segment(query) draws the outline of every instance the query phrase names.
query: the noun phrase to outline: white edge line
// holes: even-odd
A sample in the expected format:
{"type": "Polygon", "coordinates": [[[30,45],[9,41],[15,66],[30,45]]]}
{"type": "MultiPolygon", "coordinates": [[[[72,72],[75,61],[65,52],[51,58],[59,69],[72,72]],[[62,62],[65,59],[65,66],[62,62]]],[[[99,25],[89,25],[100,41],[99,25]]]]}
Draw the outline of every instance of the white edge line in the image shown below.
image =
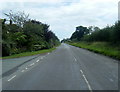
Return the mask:
{"type": "Polygon", "coordinates": [[[32,64],[28,65],[30,66],[34,65],[32,64]]]}
{"type": "Polygon", "coordinates": [[[92,89],[89,83],[82,70],[79,71],[83,74],[82,75],[86,82],[90,91],[91,92],[92,92],[92,89]]]}
{"type": "Polygon", "coordinates": [[[16,75],[15,75],[9,79],[7,80],[10,81],[16,77],[16,75]]]}
{"type": "Polygon", "coordinates": [[[29,68],[26,67],[25,69],[27,70],[29,68]]]}
{"type": "Polygon", "coordinates": [[[26,71],[24,70],[20,71],[22,72],[26,71]]]}
{"type": "Polygon", "coordinates": [[[39,62],[39,60],[35,61],[38,62],[39,62]]]}
{"type": "Polygon", "coordinates": [[[28,66],[33,66],[35,64],[33,63],[28,66]]]}

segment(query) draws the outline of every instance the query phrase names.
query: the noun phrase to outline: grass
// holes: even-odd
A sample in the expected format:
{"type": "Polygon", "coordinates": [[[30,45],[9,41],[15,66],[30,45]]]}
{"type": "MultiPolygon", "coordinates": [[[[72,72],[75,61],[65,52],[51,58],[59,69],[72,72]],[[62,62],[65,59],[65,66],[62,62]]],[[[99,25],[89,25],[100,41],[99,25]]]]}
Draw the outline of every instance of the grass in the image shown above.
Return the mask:
{"type": "Polygon", "coordinates": [[[73,42],[68,44],[78,47],[83,48],[84,48],[97,53],[104,54],[104,55],[112,57],[120,60],[120,46],[116,46],[106,42],[90,42],[92,43],[88,42],[75,42],[77,43],[73,42]]]}
{"type": "Polygon", "coordinates": [[[5,59],[16,58],[26,56],[30,56],[44,53],[50,52],[56,49],[57,48],[53,48],[49,49],[42,50],[30,52],[24,52],[19,54],[15,54],[10,56],[2,57],[0,58],[5,59]]]}

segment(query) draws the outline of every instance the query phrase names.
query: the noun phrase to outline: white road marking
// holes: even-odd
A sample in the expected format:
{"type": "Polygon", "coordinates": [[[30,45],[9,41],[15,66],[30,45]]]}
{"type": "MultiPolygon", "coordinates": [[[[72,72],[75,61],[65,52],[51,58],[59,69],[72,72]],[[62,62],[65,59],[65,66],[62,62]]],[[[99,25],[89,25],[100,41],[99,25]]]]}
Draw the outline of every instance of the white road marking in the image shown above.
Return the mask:
{"type": "Polygon", "coordinates": [[[92,92],[92,89],[89,83],[82,70],[79,71],[81,72],[83,77],[85,80],[85,81],[87,84],[90,91],[91,92],[92,92]]]}
{"type": "Polygon", "coordinates": [[[35,64],[33,63],[28,66],[33,66],[35,64]]]}
{"type": "Polygon", "coordinates": [[[16,77],[16,75],[15,75],[9,79],[7,80],[10,81],[16,77]]]}
{"type": "Polygon", "coordinates": [[[20,71],[22,72],[26,71],[24,70],[20,71]]]}
{"type": "Polygon", "coordinates": [[[83,75],[83,71],[81,70],[80,71],[83,75]]]}
{"type": "Polygon", "coordinates": [[[39,60],[35,61],[38,62],[39,62],[39,60]]]}
{"type": "Polygon", "coordinates": [[[112,79],[108,79],[112,82],[115,80],[112,79]]]}
{"type": "Polygon", "coordinates": [[[50,54],[49,52],[48,55],[50,54]]]}
{"type": "Polygon", "coordinates": [[[74,59],[76,61],[77,61],[75,57],[74,59]]]}
{"type": "Polygon", "coordinates": [[[34,65],[34,63],[31,64],[34,65]]]}
{"type": "Polygon", "coordinates": [[[27,70],[29,68],[26,67],[25,69],[27,70]]]}

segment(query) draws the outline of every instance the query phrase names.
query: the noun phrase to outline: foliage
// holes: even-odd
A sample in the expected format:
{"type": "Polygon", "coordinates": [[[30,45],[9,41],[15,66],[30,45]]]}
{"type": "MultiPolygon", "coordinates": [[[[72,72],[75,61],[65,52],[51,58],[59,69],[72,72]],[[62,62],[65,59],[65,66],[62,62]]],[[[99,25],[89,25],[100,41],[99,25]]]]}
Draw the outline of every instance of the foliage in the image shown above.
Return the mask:
{"type": "Polygon", "coordinates": [[[9,14],[5,14],[10,18],[10,24],[6,24],[5,21],[7,19],[3,19],[2,30],[2,50],[3,54],[1,55],[6,56],[7,56],[20,53],[28,51],[36,51],[44,49],[48,49],[53,47],[59,44],[60,43],[58,38],[57,37],[53,32],[49,30],[49,25],[47,24],[45,24],[41,22],[34,20],[27,19],[28,15],[24,15],[26,14],[22,12],[15,13],[11,13],[11,11],[9,14]]]}
{"type": "Polygon", "coordinates": [[[116,24],[112,26],[108,26],[102,29],[98,30],[96,30],[89,35],[83,35],[85,36],[81,39],[84,41],[89,41],[87,42],[92,41],[90,42],[96,41],[109,42],[113,43],[114,44],[120,44],[120,21],[119,21],[115,23],[116,24]]]}
{"type": "Polygon", "coordinates": [[[76,28],[76,30],[72,35],[70,39],[71,40],[74,42],[77,41],[75,42],[80,41],[94,42],[98,41],[105,42],[111,42],[113,44],[120,44],[120,21],[119,21],[114,24],[116,25],[110,26],[106,26],[105,28],[101,29],[99,27],[95,27],[91,26],[87,28],[85,27],[80,26],[76,28]]]}
{"type": "Polygon", "coordinates": [[[89,29],[88,31],[87,27],[79,26],[75,28],[77,29],[76,30],[72,35],[70,39],[73,40],[81,41],[79,40],[85,35],[89,33],[89,29]]]}
{"type": "Polygon", "coordinates": [[[9,17],[10,21],[10,24],[12,24],[12,21],[17,25],[21,27],[25,24],[24,23],[28,20],[29,14],[26,15],[24,12],[19,12],[21,11],[17,12],[10,11],[7,15],[7,13],[3,13],[8,17],[9,17]]]}
{"type": "Polygon", "coordinates": [[[120,59],[120,21],[116,22],[114,25],[110,26],[106,26],[106,27],[101,29],[97,27],[93,27],[93,26],[88,27],[88,31],[89,30],[87,34],[80,33],[78,32],[82,30],[76,31],[73,33],[70,39],[63,40],[63,41],[75,46],[87,49],[95,52],[104,54],[105,55],[110,56],[115,58],[120,59]],[[77,38],[76,40],[72,39],[71,39],[72,37],[77,38]],[[81,36],[82,34],[82,38],[81,36]],[[70,40],[72,41],[69,41],[70,40]]]}
{"type": "Polygon", "coordinates": [[[104,42],[76,42],[78,43],[72,42],[74,43],[68,43],[71,45],[76,46],[82,48],[89,49],[87,50],[93,51],[97,53],[100,53],[108,56],[113,57],[120,60],[120,46],[119,48],[120,44],[119,46],[113,45],[110,44],[112,43],[104,42]]]}
{"type": "Polygon", "coordinates": [[[29,52],[25,52],[17,54],[14,54],[10,56],[6,56],[1,59],[15,58],[26,56],[34,55],[39,54],[50,52],[56,49],[57,48],[49,48],[51,49],[37,50],[39,51],[29,52]]]}

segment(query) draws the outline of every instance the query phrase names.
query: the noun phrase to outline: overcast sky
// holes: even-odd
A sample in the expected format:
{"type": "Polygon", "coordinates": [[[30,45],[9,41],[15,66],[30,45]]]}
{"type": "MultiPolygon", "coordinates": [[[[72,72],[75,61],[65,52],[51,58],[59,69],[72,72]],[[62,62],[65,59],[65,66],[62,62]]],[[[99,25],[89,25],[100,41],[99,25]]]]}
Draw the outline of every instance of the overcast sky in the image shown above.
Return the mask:
{"type": "Polygon", "coordinates": [[[74,31],[75,31],[75,27],[82,25],[87,27],[90,26],[97,26],[101,28],[105,27],[107,25],[111,25],[115,23],[118,19],[118,1],[120,0],[1,0],[0,3],[0,17],[1,15],[3,19],[4,18],[6,17],[2,14],[4,13],[8,13],[10,10],[17,11],[23,11],[27,14],[30,14],[29,18],[38,20],[44,23],[46,23],[50,25],[50,29],[57,35],[59,39],[68,38],[69,38],[74,31]]]}

